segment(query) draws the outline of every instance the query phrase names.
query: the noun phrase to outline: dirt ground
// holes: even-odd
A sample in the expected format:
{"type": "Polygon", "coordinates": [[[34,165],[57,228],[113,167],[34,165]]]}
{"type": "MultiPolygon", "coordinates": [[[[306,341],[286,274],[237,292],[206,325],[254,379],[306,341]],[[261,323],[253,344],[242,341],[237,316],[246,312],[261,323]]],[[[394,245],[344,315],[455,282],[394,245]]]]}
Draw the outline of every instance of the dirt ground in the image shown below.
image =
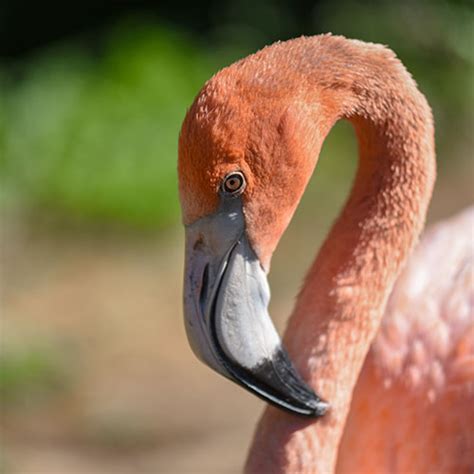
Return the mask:
{"type": "MultiPolygon", "coordinates": [[[[239,472],[263,403],[209,370],[196,360],[188,347],[182,322],[181,302],[182,256],[183,241],[180,228],[156,237],[124,237],[51,229],[44,231],[20,220],[4,218],[2,222],[1,350],[9,358],[30,351],[46,355],[46,369],[34,365],[15,369],[10,396],[2,399],[0,472],[15,474],[228,473],[239,472]]],[[[332,218],[329,214],[322,221],[309,218],[314,204],[307,198],[282,242],[272,270],[273,297],[271,311],[280,329],[289,312],[303,274],[332,218]]],[[[446,216],[473,201],[471,175],[462,170],[459,174],[439,183],[430,215],[433,221],[446,216]],[[459,191],[453,194],[455,182],[459,191]]]]}
{"type": "Polygon", "coordinates": [[[51,237],[33,233],[18,235],[3,264],[5,269],[3,298],[2,337],[10,352],[39,344],[63,359],[63,370],[68,372],[67,386],[22,402],[11,401],[2,405],[2,424],[3,464],[6,472],[25,474],[167,472],[237,472],[243,461],[261,403],[210,371],[197,361],[188,347],[181,319],[182,234],[165,236],[160,242],[125,242],[78,239],[69,235],[52,242],[51,237]]]}

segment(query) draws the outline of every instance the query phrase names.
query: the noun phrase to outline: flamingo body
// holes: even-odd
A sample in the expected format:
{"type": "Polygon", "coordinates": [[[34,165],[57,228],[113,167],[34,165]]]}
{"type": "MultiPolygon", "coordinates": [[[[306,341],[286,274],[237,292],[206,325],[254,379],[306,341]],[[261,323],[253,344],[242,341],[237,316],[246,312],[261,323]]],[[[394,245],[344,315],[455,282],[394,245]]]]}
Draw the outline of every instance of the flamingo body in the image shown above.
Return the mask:
{"type": "Polygon", "coordinates": [[[434,226],[426,232],[395,285],[378,333],[369,353],[356,386],[350,410],[338,454],[337,473],[429,472],[450,473],[472,472],[474,464],[474,208],[470,208],[450,219],[434,226]]]}

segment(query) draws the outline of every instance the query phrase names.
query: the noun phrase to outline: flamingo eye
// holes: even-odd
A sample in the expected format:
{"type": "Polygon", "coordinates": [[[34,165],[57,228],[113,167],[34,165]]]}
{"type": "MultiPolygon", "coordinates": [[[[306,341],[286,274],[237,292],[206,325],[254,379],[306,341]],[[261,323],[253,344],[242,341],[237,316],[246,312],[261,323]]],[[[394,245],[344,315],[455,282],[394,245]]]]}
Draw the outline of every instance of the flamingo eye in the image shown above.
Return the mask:
{"type": "Polygon", "coordinates": [[[222,186],[223,191],[228,194],[235,195],[240,194],[244,189],[246,184],[244,176],[241,172],[232,172],[225,177],[222,186]]]}

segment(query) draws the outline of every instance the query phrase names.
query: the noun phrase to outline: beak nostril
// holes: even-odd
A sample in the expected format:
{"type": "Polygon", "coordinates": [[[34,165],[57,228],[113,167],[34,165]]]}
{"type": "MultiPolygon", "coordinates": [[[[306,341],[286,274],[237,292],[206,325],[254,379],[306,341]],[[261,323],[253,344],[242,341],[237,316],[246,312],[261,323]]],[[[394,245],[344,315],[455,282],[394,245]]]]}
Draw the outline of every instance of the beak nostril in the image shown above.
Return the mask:
{"type": "Polygon", "coordinates": [[[203,238],[202,233],[196,240],[193,245],[193,250],[195,251],[201,249],[202,246],[203,248],[204,242],[203,238]]]}
{"type": "Polygon", "coordinates": [[[205,312],[205,305],[207,298],[209,282],[209,264],[206,264],[206,265],[203,272],[199,297],[199,304],[201,311],[201,315],[204,316],[205,312]]]}

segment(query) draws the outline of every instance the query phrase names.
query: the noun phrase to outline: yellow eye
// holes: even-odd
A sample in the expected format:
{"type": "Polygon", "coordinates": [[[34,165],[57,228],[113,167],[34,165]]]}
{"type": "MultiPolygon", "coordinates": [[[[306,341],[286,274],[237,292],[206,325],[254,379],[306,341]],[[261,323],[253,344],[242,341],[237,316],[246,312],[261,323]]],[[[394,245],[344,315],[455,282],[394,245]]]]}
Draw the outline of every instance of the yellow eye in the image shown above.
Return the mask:
{"type": "Polygon", "coordinates": [[[223,191],[229,194],[236,195],[243,191],[245,187],[245,180],[244,175],[240,172],[232,172],[225,177],[222,186],[223,191]]]}

